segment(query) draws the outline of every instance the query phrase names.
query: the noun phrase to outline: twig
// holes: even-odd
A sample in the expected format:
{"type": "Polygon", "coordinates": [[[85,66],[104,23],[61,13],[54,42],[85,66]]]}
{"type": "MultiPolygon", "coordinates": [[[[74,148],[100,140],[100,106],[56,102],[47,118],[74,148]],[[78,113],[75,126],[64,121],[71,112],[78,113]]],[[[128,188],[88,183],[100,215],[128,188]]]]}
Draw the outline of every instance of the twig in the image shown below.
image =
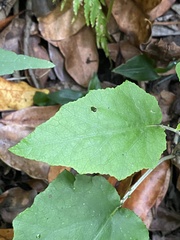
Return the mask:
{"type": "Polygon", "coordinates": [[[161,25],[165,26],[172,25],[179,25],[180,23],[180,21],[171,21],[169,22],[154,22],[153,25],[161,25]]]}
{"type": "Polygon", "coordinates": [[[163,125],[158,125],[161,127],[165,129],[166,130],[173,132],[179,136],[180,136],[180,132],[177,130],[171,127],[163,125]]]}
{"type": "MultiPolygon", "coordinates": [[[[121,207],[124,203],[129,197],[137,188],[145,179],[155,168],[154,169],[150,169],[146,171],[146,172],[132,187],[129,191],[125,194],[120,203],[121,203],[121,207]]],[[[176,156],[174,155],[167,155],[169,156],[162,157],[159,162],[157,166],[156,167],[158,166],[163,162],[174,158],[176,156]]]]}

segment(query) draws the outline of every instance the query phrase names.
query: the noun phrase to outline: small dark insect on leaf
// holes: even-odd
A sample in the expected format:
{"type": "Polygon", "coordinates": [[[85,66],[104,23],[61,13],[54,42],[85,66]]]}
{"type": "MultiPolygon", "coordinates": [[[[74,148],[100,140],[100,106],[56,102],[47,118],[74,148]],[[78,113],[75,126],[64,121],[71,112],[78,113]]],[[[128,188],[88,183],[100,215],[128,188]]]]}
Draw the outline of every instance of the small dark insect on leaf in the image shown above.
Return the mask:
{"type": "Polygon", "coordinates": [[[96,112],[97,110],[98,109],[92,106],[91,109],[91,111],[96,112]]]}

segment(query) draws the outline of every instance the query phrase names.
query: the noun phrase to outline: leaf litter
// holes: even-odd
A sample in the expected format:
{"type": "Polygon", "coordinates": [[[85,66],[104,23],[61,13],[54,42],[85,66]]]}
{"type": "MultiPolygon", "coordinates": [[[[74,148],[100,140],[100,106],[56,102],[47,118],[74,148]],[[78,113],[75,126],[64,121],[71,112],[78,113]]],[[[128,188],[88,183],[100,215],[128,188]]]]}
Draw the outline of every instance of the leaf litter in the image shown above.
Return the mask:
{"type": "MultiPolygon", "coordinates": [[[[10,19],[6,17],[14,15],[26,9],[24,1],[19,0],[18,12],[12,8],[16,1],[4,1],[0,13],[0,47],[7,50],[11,50],[19,54],[23,53],[30,56],[51,60],[56,66],[54,70],[36,70],[21,72],[17,72],[12,75],[5,75],[0,84],[1,116],[0,126],[1,188],[0,203],[1,223],[0,236],[12,240],[12,221],[17,214],[31,205],[36,195],[47,187],[48,183],[55,179],[58,174],[66,168],[61,166],[53,167],[46,164],[21,158],[13,155],[8,151],[9,147],[14,145],[31,132],[40,124],[46,121],[57,112],[59,106],[32,107],[34,92],[42,90],[36,88],[32,80],[35,76],[41,87],[46,89],[45,92],[53,92],[65,88],[82,91],[87,87],[92,76],[97,72],[103,86],[115,86],[120,84],[125,80],[124,76],[111,73],[109,63],[102,51],[97,49],[95,35],[91,28],[85,26],[85,21],[81,8],[75,21],[71,23],[73,14],[71,5],[67,5],[61,14],[58,6],[54,5],[48,10],[45,0],[39,8],[32,8],[37,19],[31,22],[31,29],[27,28],[27,19],[24,13],[15,18],[10,19]],[[28,42],[23,33],[25,27],[25,32],[29,31],[30,37],[28,42]],[[23,42],[29,46],[29,51],[22,49],[23,42]],[[19,91],[20,100],[17,95],[13,99],[13,91],[19,91]],[[29,87],[33,92],[27,97],[29,87]],[[26,80],[25,84],[21,79],[22,75],[26,80]],[[18,83],[9,81],[14,78],[18,83]],[[12,90],[17,86],[17,90],[12,90]],[[22,84],[26,87],[21,88],[22,84]]],[[[155,61],[156,67],[166,68],[170,62],[178,60],[180,55],[178,37],[178,30],[179,13],[174,11],[174,0],[148,1],[144,5],[142,1],[128,1],[128,5],[123,1],[115,0],[108,28],[111,38],[108,44],[109,53],[112,60],[113,68],[125,63],[130,59],[140,54],[146,54],[155,61]],[[123,40],[122,33],[126,36],[123,40]]],[[[180,236],[179,225],[179,192],[180,186],[179,167],[178,163],[169,169],[168,163],[154,170],[151,176],[139,187],[125,204],[129,209],[133,209],[143,220],[149,228],[152,240],[169,239],[180,236]],[[146,200],[146,196],[152,197],[146,200]],[[143,203],[143,212],[141,209],[143,203]]],[[[163,114],[163,123],[176,127],[180,117],[179,104],[180,85],[175,74],[175,69],[170,70],[161,74],[158,80],[150,82],[137,82],[140,86],[157,98],[163,114]]],[[[120,181],[110,176],[105,176],[116,189],[121,197],[126,193],[130,186],[134,184],[143,172],[139,172],[125,180],[120,181]]],[[[167,132],[167,150],[170,155],[174,144],[172,135],[167,132]]],[[[93,114],[97,111],[94,105],[93,110],[93,114]]],[[[31,1],[36,7],[37,1],[31,1]]],[[[111,2],[107,0],[107,5],[111,2]]]]}

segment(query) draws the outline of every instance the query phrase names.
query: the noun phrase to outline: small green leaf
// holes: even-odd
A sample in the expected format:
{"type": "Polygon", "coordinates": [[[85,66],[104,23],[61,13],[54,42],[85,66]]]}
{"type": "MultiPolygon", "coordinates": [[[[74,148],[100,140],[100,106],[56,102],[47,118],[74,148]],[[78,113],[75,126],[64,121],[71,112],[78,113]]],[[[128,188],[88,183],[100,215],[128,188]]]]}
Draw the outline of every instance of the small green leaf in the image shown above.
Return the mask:
{"type": "Polygon", "coordinates": [[[124,76],[133,80],[142,81],[150,81],[155,80],[159,78],[159,76],[156,72],[154,68],[154,62],[149,58],[145,55],[138,55],[127,61],[126,63],[119,66],[113,70],[113,72],[118,73],[124,76]]]}
{"type": "Polygon", "coordinates": [[[54,67],[54,64],[46,60],[40,59],[35,58],[23,55],[17,55],[16,53],[2,49],[0,49],[0,57],[1,55],[0,62],[0,75],[11,74],[15,71],[18,70],[31,69],[35,69],[50,68],[54,67]]]}
{"type": "Polygon", "coordinates": [[[89,83],[88,87],[88,91],[93,90],[101,89],[101,86],[100,81],[97,75],[98,74],[94,74],[89,83]]]}
{"type": "Polygon", "coordinates": [[[180,123],[179,123],[176,128],[176,130],[180,131],[180,123]]]}
{"type": "Polygon", "coordinates": [[[180,81],[180,63],[177,63],[176,68],[176,72],[179,79],[180,81]]]}
{"type": "Polygon", "coordinates": [[[56,165],[69,166],[75,169],[80,173],[93,173],[110,174],[118,179],[122,179],[143,168],[152,168],[156,166],[163,151],[166,147],[165,134],[163,129],[159,125],[161,121],[162,115],[156,99],[134,84],[127,81],[114,89],[110,88],[90,91],[86,96],[63,106],[58,113],[47,122],[36,128],[37,129],[10,150],[17,155],[23,156],[29,159],[33,159],[45,162],[51,165],[56,165]],[[96,108],[96,112],[91,110],[96,108]]]}
{"type": "Polygon", "coordinates": [[[73,10],[75,15],[77,16],[78,12],[79,9],[82,2],[82,0],[76,0],[74,1],[73,2],[73,10]]]}
{"type": "Polygon", "coordinates": [[[37,196],[32,207],[19,214],[13,223],[14,229],[14,240],[34,240],[38,238],[45,240],[54,239],[83,239],[90,240],[94,239],[101,240],[130,240],[149,240],[148,232],[143,222],[131,211],[127,209],[119,208],[120,204],[120,199],[115,189],[102,177],[98,176],[94,177],[77,175],[75,179],[71,173],[65,171],[54,181],[51,183],[45,191],[37,196]]]}
{"type": "Polygon", "coordinates": [[[36,92],[33,98],[33,101],[34,105],[41,106],[47,106],[54,105],[57,103],[55,102],[50,100],[48,96],[50,95],[48,94],[46,94],[42,92],[36,92]]]}
{"type": "Polygon", "coordinates": [[[34,99],[34,104],[42,106],[49,105],[60,104],[62,105],[72,101],[74,101],[83,96],[85,95],[80,91],[77,91],[69,89],[64,89],[55,92],[49,93],[51,94],[46,94],[38,92],[35,95],[33,101],[34,99]]]}
{"type": "Polygon", "coordinates": [[[80,98],[85,95],[80,91],[77,91],[69,89],[65,89],[55,92],[49,94],[49,99],[59,104],[63,104],[62,105],[72,101],[74,101],[80,98]]]}

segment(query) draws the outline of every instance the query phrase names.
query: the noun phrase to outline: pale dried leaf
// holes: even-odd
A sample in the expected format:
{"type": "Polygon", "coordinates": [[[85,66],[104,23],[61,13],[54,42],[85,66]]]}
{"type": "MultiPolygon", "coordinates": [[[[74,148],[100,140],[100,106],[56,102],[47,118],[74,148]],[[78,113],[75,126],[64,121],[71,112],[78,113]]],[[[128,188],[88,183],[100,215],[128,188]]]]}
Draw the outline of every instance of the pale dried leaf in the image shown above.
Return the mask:
{"type": "Polygon", "coordinates": [[[0,109],[1,111],[8,110],[16,110],[24,108],[32,105],[33,103],[33,98],[35,93],[38,92],[43,92],[47,94],[49,93],[49,90],[47,89],[37,89],[30,86],[25,82],[19,82],[17,83],[8,81],[5,79],[0,77],[0,109]]]}
{"type": "Polygon", "coordinates": [[[85,25],[85,21],[82,6],[79,10],[78,15],[74,20],[72,23],[72,20],[74,16],[72,3],[73,2],[69,1],[68,2],[65,6],[65,8],[61,12],[59,6],[48,15],[47,16],[38,18],[39,24],[39,30],[40,30],[43,37],[47,40],[56,45],[56,41],[62,40],[75,34],[85,25]]]}
{"type": "MultiPolygon", "coordinates": [[[[151,35],[151,24],[147,17],[146,13],[138,6],[133,1],[119,0],[115,0],[113,5],[112,12],[113,16],[115,19],[121,31],[122,31],[128,35],[130,40],[133,44],[139,45],[139,44],[148,42],[149,39],[151,35]]],[[[109,6],[110,1],[111,0],[106,0],[106,2],[109,6]]]]}
{"type": "Polygon", "coordinates": [[[65,63],[66,69],[71,76],[76,82],[82,86],[87,87],[90,80],[94,73],[96,73],[98,69],[99,59],[97,50],[96,46],[96,42],[94,33],[91,28],[87,27],[85,27],[75,35],[64,40],[58,42],[58,45],[61,51],[65,58],[65,63]]]}
{"type": "Polygon", "coordinates": [[[8,151],[9,148],[14,145],[27,135],[34,130],[35,127],[46,121],[55,114],[58,110],[60,106],[51,106],[47,107],[33,107],[24,109],[8,114],[4,118],[0,120],[0,156],[1,160],[14,169],[26,172],[31,177],[39,179],[48,179],[49,166],[50,165],[35,161],[30,161],[27,159],[19,157],[15,155],[8,151]]]}
{"type": "Polygon", "coordinates": [[[152,21],[161,16],[169,10],[175,1],[176,0],[162,0],[155,8],[150,11],[148,15],[149,15],[149,16],[152,21]]]}
{"type": "MultiPolygon", "coordinates": [[[[31,36],[29,39],[29,54],[32,58],[33,57],[50,61],[50,59],[46,49],[41,45],[40,44],[40,37],[36,36],[31,36]]],[[[39,82],[41,87],[44,87],[49,75],[50,69],[34,69],[33,71],[36,78],[38,82],[39,82]]]]}

